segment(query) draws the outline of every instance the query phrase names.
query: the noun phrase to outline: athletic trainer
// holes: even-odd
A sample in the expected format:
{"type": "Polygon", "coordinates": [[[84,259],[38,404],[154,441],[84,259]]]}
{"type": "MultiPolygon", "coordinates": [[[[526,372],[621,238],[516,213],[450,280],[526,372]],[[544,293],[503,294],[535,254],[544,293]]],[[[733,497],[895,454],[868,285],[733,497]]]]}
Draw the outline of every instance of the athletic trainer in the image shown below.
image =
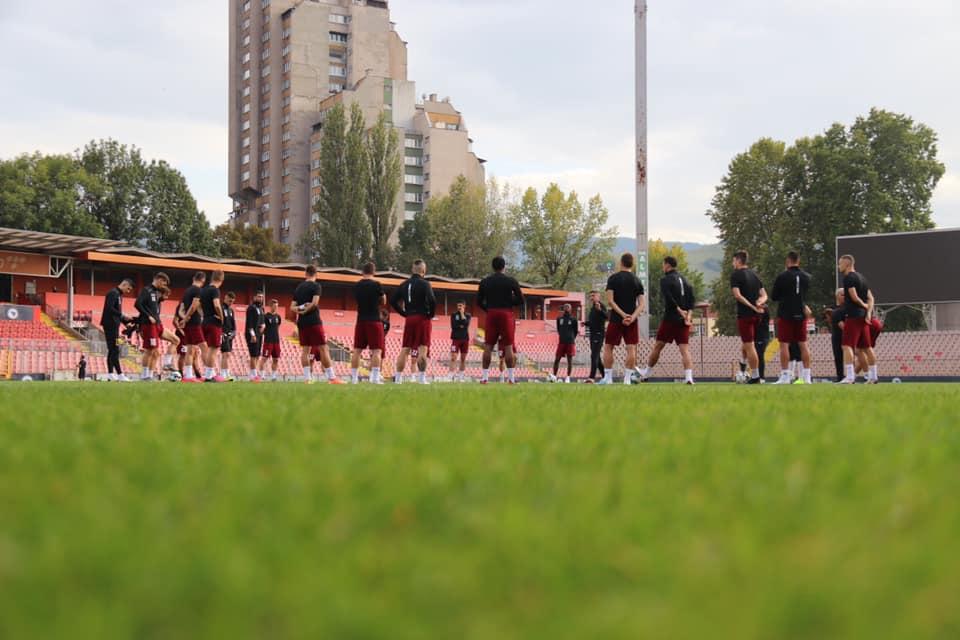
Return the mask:
{"type": "Polygon", "coordinates": [[[591,362],[588,383],[594,383],[598,372],[602,379],[605,375],[602,357],[606,325],[609,313],[600,300],[600,293],[596,291],[590,291],[590,309],[587,319],[584,323],[589,339],[591,352],[591,362]]]}
{"type": "Polygon", "coordinates": [[[470,346],[470,325],[472,321],[472,315],[466,312],[466,301],[459,301],[455,312],[451,317],[451,340],[450,373],[452,381],[465,382],[466,360],[470,346]]]}

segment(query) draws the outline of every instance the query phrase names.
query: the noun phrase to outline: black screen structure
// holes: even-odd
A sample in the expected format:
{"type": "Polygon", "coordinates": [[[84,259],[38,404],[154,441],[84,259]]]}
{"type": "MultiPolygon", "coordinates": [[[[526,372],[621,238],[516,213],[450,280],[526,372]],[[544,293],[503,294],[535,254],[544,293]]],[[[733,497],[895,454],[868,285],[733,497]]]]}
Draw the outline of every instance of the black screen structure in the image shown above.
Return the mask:
{"type": "Polygon", "coordinates": [[[898,305],[960,303],[960,229],[942,229],[926,231],[837,237],[837,257],[848,254],[855,257],[857,271],[866,277],[878,305],[891,306],[898,305]]]}

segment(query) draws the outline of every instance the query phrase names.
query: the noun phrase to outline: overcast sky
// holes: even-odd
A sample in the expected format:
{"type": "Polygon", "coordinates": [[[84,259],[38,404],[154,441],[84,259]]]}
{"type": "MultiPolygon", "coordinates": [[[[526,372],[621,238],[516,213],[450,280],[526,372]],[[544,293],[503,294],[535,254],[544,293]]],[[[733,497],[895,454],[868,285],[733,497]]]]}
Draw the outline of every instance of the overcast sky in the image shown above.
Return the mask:
{"type": "MultiPolygon", "coordinates": [[[[650,235],[670,240],[713,241],[716,233],[703,213],[731,158],[763,135],[789,141],[819,132],[835,121],[848,123],[874,106],[907,113],[940,133],[940,158],[948,167],[934,200],[938,226],[960,226],[960,37],[960,2],[953,0],[738,0],[649,0],[650,122],[650,235]]],[[[624,236],[634,233],[633,156],[633,0],[390,0],[392,16],[409,47],[409,71],[420,92],[450,96],[466,118],[477,153],[488,160],[488,173],[519,187],[543,187],[552,180],[587,197],[600,192],[624,236]]],[[[215,224],[226,219],[227,0],[170,0],[139,4],[128,0],[0,0],[0,158],[31,151],[70,152],[93,138],[112,137],[141,147],[147,156],[166,159],[183,171],[201,207],[215,224]]]]}

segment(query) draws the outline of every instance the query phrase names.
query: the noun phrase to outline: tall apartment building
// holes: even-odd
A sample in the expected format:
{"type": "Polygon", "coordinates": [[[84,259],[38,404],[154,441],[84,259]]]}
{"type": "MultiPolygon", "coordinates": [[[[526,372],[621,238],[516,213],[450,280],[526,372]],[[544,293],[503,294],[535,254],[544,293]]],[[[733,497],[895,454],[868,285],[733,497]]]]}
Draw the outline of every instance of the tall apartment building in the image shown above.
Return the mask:
{"type": "Polygon", "coordinates": [[[334,104],[358,102],[364,107],[368,126],[372,126],[382,110],[390,112],[404,149],[404,194],[397,204],[399,222],[411,218],[431,196],[444,194],[460,173],[478,184],[484,181],[483,161],[474,156],[463,118],[446,99],[438,101],[435,95],[418,103],[414,83],[407,80],[406,46],[390,22],[387,2],[378,0],[230,0],[230,60],[229,193],[234,203],[233,222],[273,229],[276,239],[295,246],[313,219],[312,209],[319,192],[319,151],[324,115],[334,104]]]}

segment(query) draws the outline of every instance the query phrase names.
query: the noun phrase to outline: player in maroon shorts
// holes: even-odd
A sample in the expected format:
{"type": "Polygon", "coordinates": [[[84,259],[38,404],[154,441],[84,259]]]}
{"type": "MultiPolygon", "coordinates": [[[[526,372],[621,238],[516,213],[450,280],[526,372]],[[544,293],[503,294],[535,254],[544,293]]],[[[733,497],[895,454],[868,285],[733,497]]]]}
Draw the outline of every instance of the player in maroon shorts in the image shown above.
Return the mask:
{"type": "Polygon", "coordinates": [[[742,354],[750,369],[750,378],[747,384],[758,384],[762,382],[759,371],[759,356],[755,345],[757,328],[768,296],[759,277],[749,266],[749,253],[741,249],[733,255],[733,271],[730,281],[732,294],[737,303],[737,317],[738,329],[742,343],[742,354]]]}
{"type": "Polygon", "coordinates": [[[792,250],[786,257],[786,270],[776,278],[772,291],[772,300],[778,303],[778,339],[780,343],[781,375],[776,384],[782,385],[791,383],[790,360],[790,346],[796,344],[799,348],[802,365],[801,380],[807,384],[812,383],[811,370],[811,357],[807,342],[807,321],[810,311],[806,301],[812,277],[800,268],[800,256],[792,250]]]}
{"type": "Polygon", "coordinates": [[[205,347],[203,351],[203,357],[205,369],[204,376],[204,382],[211,383],[221,383],[226,379],[219,375],[218,370],[220,351],[223,335],[224,314],[220,294],[220,289],[224,279],[224,271],[216,270],[211,273],[209,284],[202,289],[200,297],[203,316],[202,323],[202,329],[205,347]]]}
{"type": "Polygon", "coordinates": [[[161,288],[169,287],[170,279],[164,272],[158,272],[154,277],[151,284],[143,288],[136,299],[135,308],[140,312],[140,330],[144,351],[142,363],[141,380],[148,381],[153,379],[153,371],[152,367],[160,346],[162,327],[160,309],[161,288]]]}
{"type": "Polygon", "coordinates": [[[432,319],[435,315],[436,301],[432,286],[424,277],[426,273],[426,262],[417,259],[413,265],[412,274],[393,294],[390,299],[391,307],[405,318],[402,347],[397,359],[395,370],[395,383],[401,383],[408,356],[412,355],[416,358],[420,384],[428,384],[426,374],[432,334],[432,319]]]}
{"type": "Polygon", "coordinates": [[[876,355],[871,345],[869,324],[872,320],[873,306],[869,285],[865,277],[855,271],[855,258],[850,255],[843,255],[838,262],[838,268],[843,277],[846,315],[843,330],[843,342],[845,377],[841,384],[855,384],[855,370],[856,352],[858,348],[865,357],[868,368],[867,383],[877,384],[878,380],[876,355]]]}
{"type": "Polygon", "coordinates": [[[689,336],[692,323],[693,308],[695,303],[695,293],[692,286],[686,278],[677,271],[678,261],[672,256],[667,256],[664,260],[662,267],[664,275],[660,283],[661,298],[664,304],[664,315],[657,332],[656,341],[649,358],[647,367],[640,371],[640,379],[645,382],[649,377],[651,370],[657,365],[662,351],[668,343],[676,343],[680,352],[684,370],[685,384],[694,385],[692,360],[689,350],[689,336]]]}
{"type": "Polygon", "coordinates": [[[455,381],[464,382],[465,378],[466,359],[469,351],[470,343],[470,326],[472,319],[472,315],[466,312],[466,301],[458,301],[456,313],[451,316],[451,345],[450,370],[451,380],[455,381]]]}
{"type": "Polygon", "coordinates": [[[385,338],[384,327],[380,318],[380,309],[386,305],[387,300],[381,283],[374,278],[376,267],[372,261],[363,265],[361,280],[354,286],[354,294],[358,312],[351,358],[351,384],[359,384],[359,368],[362,352],[368,348],[370,352],[370,383],[375,384],[382,384],[381,375],[382,354],[385,346],[385,338]]]}
{"type": "Polygon", "coordinates": [[[622,342],[626,344],[626,359],[624,369],[624,384],[631,385],[637,359],[637,346],[639,342],[639,328],[636,322],[645,307],[645,293],[642,282],[633,272],[634,256],[630,253],[624,253],[620,259],[619,271],[608,278],[606,289],[608,305],[610,309],[610,318],[605,337],[604,358],[605,375],[600,384],[609,385],[613,384],[614,348],[622,342]]]}
{"type": "Polygon", "coordinates": [[[493,273],[482,280],[478,289],[478,305],[486,312],[485,329],[485,344],[482,362],[482,372],[481,385],[488,382],[493,349],[501,340],[505,346],[505,359],[509,384],[515,383],[516,356],[513,349],[516,325],[513,308],[524,304],[523,293],[516,279],[505,274],[506,262],[502,256],[496,256],[492,262],[493,273]]]}
{"type": "Polygon", "coordinates": [[[195,376],[201,372],[195,368],[198,353],[202,355],[205,344],[202,328],[202,315],[200,297],[206,277],[205,273],[197,271],[192,278],[192,284],[186,289],[181,301],[182,327],[184,337],[183,342],[186,346],[185,362],[183,373],[183,383],[196,383],[201,381],[195,376]]]}
{"type": "Polygon", "coordinates": [[[553,368],[553,373],[550,379],[552,383],[557,381],[561,359],[565,357],[567,361],[567,373],[564,383],[570,384],[574,359],[576,352],[575,342],[579,332],[578,322],[572,315],[572,306],[564,303],[562,315],[556,319],[556,326],[559,338],[553,368]]]}
{"type": "Polygon", "coordinates": [[[304,379],[307,384],[313,384],[312,364],[315,354],[322,363],[328,384],[345,384],[336,377],[329,354],[319,310],[319,302],[322,289],[317,281],[317,268],[313,265],[308,265],[305,270],[305,280],[299,284],[294,292],[291,309],[297,316],[297,324],[301,347],[301,362],[304,374],[304,379]]]}
{"type": "Polygon", "coordinates": [[[266,373],[268,359],[272,361],[272,370],[271,381],[276,382],[278,377],[279,360],[281,356],[280,330],[282,319],[278,312],[278,300],[272,299],[269,305],[269,311],[264,315],[263,343],[260,364],[260,373],[266,373]]]}

